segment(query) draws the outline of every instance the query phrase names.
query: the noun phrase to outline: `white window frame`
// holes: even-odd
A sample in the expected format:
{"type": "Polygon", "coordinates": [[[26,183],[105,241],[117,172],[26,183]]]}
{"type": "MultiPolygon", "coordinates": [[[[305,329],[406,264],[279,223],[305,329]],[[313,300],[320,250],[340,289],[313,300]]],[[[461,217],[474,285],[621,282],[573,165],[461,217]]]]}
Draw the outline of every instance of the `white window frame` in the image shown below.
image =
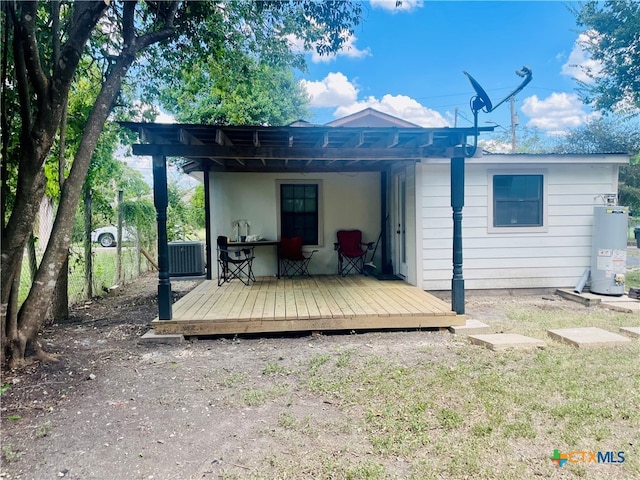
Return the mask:
{"type": "Polygon", "coordinates": [[[543,233],[548,232],[548,169],[502,169],[498,170],[488,170],[488,184],[487,188],[488,194],[488,233],[506,233],[510,234],[527,233],[543,233]],[[520,226],[516,225],[510,226],[494,226],[494,193],[493,189],[494,179],[496,175],[500,176],[509,175],[515,176],[530,175],[541,175],[543,179],[542,206],[542,226],[520,226]]]}
{"type": "Polygon", "coordinates": [[[281,185],[296,184],[312,184],[317,186],[318,198],[318,223],[317,227],[318,233],[318,243],[315,245],[305,245],[305,247],[324,247],[324,233],[323,220],[324,216],[323,185],[323,179],[277,179],[275,183],[276,191],[277,232],[279,237],[281,233],[281,185]]]}

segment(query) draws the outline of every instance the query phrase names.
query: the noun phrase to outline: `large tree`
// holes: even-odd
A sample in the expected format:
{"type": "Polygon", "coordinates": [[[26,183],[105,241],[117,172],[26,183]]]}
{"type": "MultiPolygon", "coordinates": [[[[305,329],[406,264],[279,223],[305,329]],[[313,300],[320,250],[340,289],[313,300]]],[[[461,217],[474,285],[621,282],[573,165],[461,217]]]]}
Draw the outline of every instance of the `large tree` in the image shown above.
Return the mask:
{"type": "Polygon", "coordinates": [[[588,39],[582,46],[601,67],[594,69],[585,68],[585,72],[593,82],[581,82],[581,92],[584,100],[588,103],[593,103],[597,109],[609,111],[615,110],[634,115],[640,114],[640,3],[636,0],[617,0],[599,1],[591,0],[573,9],[579,27],[585,28],[584,33],[588,39]]]}
{"type": "Polygon", "coordinates": [[[119,97],[119,92],[130,70],[135,74],[164,71],[200,55],[213,55],[217,58],[225,58],[226,53],[239,50],[259,58],[271,56],[293,62],[296,58],[289,55],[288,35],[296,35],[322,54],[339,49],[359,20],[361,9],[359,3],[300,0],[266,2],[240,1],[93,1],[71,2],[54,0],[49,2],[3,2],[2,28],[9,32],[3,50],[10,52],[14,67],[3,81],[9,83],[11,92],[16,92],[19,114],[18,131],[2,129],[2,135],[14,135],[19,139],[10,156],[3,140],[3,194],[16,185],[12,195],[2,196],[1,303],[2,354],[7,356],[10,366],[20,366],[28,352],[45,357],[37,339],[71,240],[71,229],[86,175],[103,126],[119,97]],[[14,282],[19,279],[20,263],[45,187],[44,163],[54,143],[67,103],[70,87],[79,73],[78,68],[83,56],[88,56],[102,67],[103,78],[62,190],[51,237],[27,299],[18,307],[14,282]],[[14,198],[12,205],[4,204],[6,198],[14,198]],[[16,173],[15,184],[10,177],[12,171],[16,173]]]}
{"type": "Polygon", "coordinates": [[[299,82],[295,77],[291,66],[261,62],[241,52],[235,52],[226,59],[216,60],[211,57],[195,65],[183,65],[169,84],[163,86],[158,94],[160,104],[180,122],[234,125],[284,125],[307,116],[306,106],[308,99],[299,82]]]}

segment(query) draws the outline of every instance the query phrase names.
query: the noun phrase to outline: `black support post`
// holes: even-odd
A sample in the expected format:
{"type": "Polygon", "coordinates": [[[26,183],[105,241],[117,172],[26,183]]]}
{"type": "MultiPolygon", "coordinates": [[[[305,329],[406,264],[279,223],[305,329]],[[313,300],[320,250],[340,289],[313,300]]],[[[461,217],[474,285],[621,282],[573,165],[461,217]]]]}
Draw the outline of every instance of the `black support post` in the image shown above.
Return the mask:
{"type": "Polygon", "coordinates": [[[210,173],[208,168],[205,168],[204,173],[205,220],[205,228],[206,248],[205,252],[207,265],[206,274],[206,279],[211,281],[212,277],[213,265],[212,249],[211,226],[210,190],[210,173]]]}
{"type": "Polygon", "coordinates": [[[393,272],[388,272],[388,254],[387,250],[388,242],[387,221],[386,220],[388,215],[387,182],[387,175],[386,171],[380,171],[381,191],[381,216],[380,220],[381,228],[381,260],[380,271],[385,274],[393,272]]]}
{"type": "Polygon", "coordinates": [[[172,320],[172,295],[169,270],[168,239],[167,234],[167,213],[168,199],[167,180],[166,157],[161,155],[154,155],[153,160],[154,204],[156,209],[158,240],[158,264],[159,268],[158,299],[159,320],[172,320]]]}
{"type": "Polygon", "coordinates": [[[465,295],[463,274],[462,225],[462,212],[464,204],[465,158],[463,157],[452,157],[451,162],[450,174],[451,180],[451,205],[453,213],[453,266],[452,289],[452,310],[459,314],[465,314],[465,295]]]}

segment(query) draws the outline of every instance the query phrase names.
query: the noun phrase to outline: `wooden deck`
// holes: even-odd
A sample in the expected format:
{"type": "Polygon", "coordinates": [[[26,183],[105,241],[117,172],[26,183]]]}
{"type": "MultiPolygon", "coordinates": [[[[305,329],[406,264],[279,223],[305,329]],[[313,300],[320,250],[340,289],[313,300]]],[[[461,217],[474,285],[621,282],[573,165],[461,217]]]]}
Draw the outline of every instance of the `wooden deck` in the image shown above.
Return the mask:
{"type": "Polygon", "coordinates": [[[154,320],[152,324],[157,334],[176,333],[187,335],[206,335],[281,332],[403,328],[421,328],[446,327],[465,324],[465,316],[455,314],[447,303],[415,287],[400,281],[380,281],[372,277],[356,276],[317,276],[310,278],[277,279],[272,277],[259,278],[250,286],[245,286],[237,280],[219,287],[215,280],[203,282],[173,305],[173,320],[167,321],[154,320]]]}

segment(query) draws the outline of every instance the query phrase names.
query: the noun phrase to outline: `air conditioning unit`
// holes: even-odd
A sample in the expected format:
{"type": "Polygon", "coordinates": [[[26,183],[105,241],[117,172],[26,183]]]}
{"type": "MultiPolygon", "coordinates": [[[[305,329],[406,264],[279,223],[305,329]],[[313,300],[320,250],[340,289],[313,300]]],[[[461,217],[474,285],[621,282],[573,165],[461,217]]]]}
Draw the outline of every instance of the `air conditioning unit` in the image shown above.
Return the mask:
{"type": "Polygon", "coordinates": [[[169,272],[170,276],[196,276],[205,274],[205,267],[206,263],[205,258],[204,245],[202,242],[188,241],[171,242],[168,244],[169,262],[169,272]]]}

